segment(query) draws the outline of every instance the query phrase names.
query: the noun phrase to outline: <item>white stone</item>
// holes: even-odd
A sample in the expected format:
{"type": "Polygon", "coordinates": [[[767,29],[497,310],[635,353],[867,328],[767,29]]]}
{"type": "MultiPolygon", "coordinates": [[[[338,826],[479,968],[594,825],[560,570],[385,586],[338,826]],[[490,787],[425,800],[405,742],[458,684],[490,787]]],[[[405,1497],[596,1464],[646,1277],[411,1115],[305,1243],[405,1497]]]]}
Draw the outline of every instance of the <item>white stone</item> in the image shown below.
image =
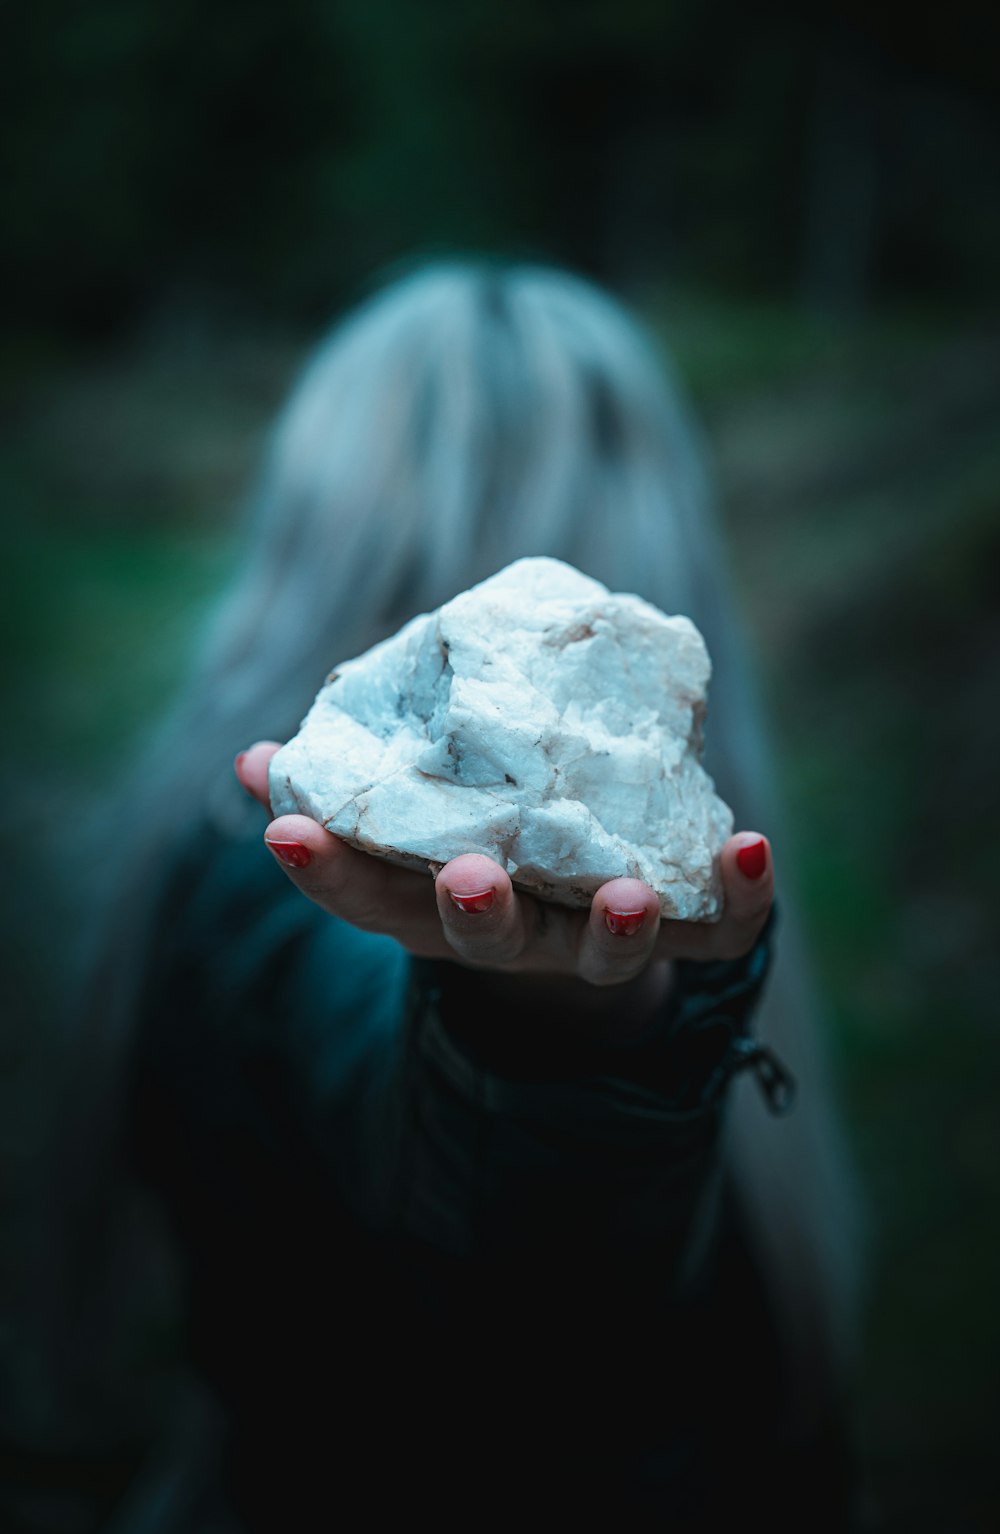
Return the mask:
{"type": "Polygon", "coordinates": [[[732,829],[732,817],[700,763],[701,729],[711,665],[702,636],[687,617],[668,617],[635,595],[614,595],[598,582],[551,558],[521,559],[330,674],[298,734],[271,760],[270,793],[274,814],[305,813],[354,846],[420,871],[468,852],[487,853],[505,867],[517,887],[565,905],[586,905],[601,884],[619,875],[642,879],[657,892],[664,916],[690,920],[717,919],[723,905],[717,854],[732,829]]]}

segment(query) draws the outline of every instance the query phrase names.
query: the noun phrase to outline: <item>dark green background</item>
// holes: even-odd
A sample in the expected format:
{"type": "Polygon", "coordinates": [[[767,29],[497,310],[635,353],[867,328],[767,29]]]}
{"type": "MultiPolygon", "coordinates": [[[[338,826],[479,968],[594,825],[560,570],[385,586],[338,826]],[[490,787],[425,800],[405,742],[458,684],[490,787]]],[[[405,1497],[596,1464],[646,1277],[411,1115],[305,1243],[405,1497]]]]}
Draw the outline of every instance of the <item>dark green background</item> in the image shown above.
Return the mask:
{"type": "MultiPolygon", "coordinates": [[[[971,5],[899,29],[855,12],[687,3],[355,4],[103,0],[56,6],[46,1],[7,18],[1,480],[9,537],[0,604],[7,660],[3,793],[8,812],[3,1134],[16,1217],[47,1127],[60,979],[91,876],[75,834],[118,759],[179,685],[205,606],[234,559],[234,516],[252,479],[266,427],[319,327],[400,257],[473,249],[557,259],[597,276],[639,306],[676,354],[710,431],[739,596],[751,623],[793,816],[795,865],[829,1009],[845,1108],[869,1203],[874,1274],[856,1416],[871,1530],[989,1530],[1000,1526],[994,1457],[1000,1348],[995,934],[1000,407],[1000,137],[990,112],[995,36],[971,5]]],[[[64,1464],[69,1496],[37,1504],[36,1530],[88,1529],[64,1464]]]]}

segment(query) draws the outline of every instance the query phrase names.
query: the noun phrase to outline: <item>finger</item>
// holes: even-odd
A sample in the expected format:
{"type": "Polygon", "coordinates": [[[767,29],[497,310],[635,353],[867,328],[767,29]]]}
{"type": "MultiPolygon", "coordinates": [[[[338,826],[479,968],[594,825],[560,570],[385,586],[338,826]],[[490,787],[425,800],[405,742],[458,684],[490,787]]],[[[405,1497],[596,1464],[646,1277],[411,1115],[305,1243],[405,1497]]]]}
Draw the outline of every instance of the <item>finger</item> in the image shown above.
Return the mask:
{"type": "Polygon", "coordinates": [[[234,761],[234,769],[241,784],[248,793],[260,803],[270,816],[271,810],[268,789],[268,772],[270,761],[280,748],[278,743],[270,741],[261,741],[237,754],[234,761]]]}
{"type": "Polygon", "coordinates": [[[442,931],[454,955],[474,966],[497,968],[513,965],[524,953],[530,937],[525,902],[515,894],[509,876],[499,863],[483,854],[466,854],[452,860],[441,869],[435,880],[435,894],[442,931]]]}
{"type": "Polygon", "coordinates": [[[654,891],[647,885],[635,879],[620,878],[608,882],[599,889],[593,899],[588,921],[582,930],[579,944],[577,972],[582,978],[597,986],[615,985],[633,979],[644,969],[654,951],[659,925],[659,901],[654,891]]]}
{"type": "Polygon", "coordinates": [[[349,845],[306,816],[288,814],[271,822],[265,832],[265,843],[288,877],[302,892],[329,913],[366,930],[393,936],[412,952],[441,957],[446,955],[446,945],[442,940],[430,881],[424,874],[398,867],[349,845]]]}
{"type": "Polygon", "coordinates": [[[720,857],[720,869],[725,895],[725,907],[720,937],[725,944],[725,958],[741,957],[751,950],[765,923],[773,901],[774,889],[773,861],[768,840],[758,833],[742,832],[730,838],[723,848],[720,857]]]}
{"type": "Polygon", "coordinates": [[[733,960],[744,956],[752,949],[767,919],[774,897],[774,876],[773,855],[767,838],[756,832],[740,832],[729,838],[720,852],[720,873],[724,894],[724,910],[720,921],[712,923],[665,922],[662,926],[657,952],[667,957],[706,960],[733,960]]]}

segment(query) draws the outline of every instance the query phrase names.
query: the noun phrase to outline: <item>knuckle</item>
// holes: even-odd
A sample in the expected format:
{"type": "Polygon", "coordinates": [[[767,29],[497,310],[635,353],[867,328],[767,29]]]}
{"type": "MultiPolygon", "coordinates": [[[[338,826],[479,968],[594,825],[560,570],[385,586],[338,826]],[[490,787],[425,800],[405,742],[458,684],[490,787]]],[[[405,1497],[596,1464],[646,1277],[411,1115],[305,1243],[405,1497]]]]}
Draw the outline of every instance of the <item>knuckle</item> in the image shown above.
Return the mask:
{"type": "Polygon", "coordinates": [[[515,933],[506,928],[496,928],[471,933],[460,930],[456,923],[449,919],[444,922],[445,937],[453,950],[468,961],[487,967],[495,967],[512,963],[520,956],[521,946],[515,933]]]}
{"type": "Polygon", "coordinates": [[[608,987],[623,983],[636,977],[644,968],[649,956],[645,949],[641,954],[624,957],[596,946],[584,946],[578,957],[577,972],[580,978],[597,987],[608,987]]]}
{"type": "Polygon", "coordinates": [[[743,958],[750,954],[757,940],[762,924],[760,920],[755,918],[736,925],[728,932],[720,943],[720,958],[733,960],[743,958]]]}
{"type": "Polygon", "coordinates": [[[624,966],[617,964],[603,968],[588,975],[582,976],[597,988],[606,989],[611,988],[625,983],[636,978],[643,968],[643,964],[624,966]]]}

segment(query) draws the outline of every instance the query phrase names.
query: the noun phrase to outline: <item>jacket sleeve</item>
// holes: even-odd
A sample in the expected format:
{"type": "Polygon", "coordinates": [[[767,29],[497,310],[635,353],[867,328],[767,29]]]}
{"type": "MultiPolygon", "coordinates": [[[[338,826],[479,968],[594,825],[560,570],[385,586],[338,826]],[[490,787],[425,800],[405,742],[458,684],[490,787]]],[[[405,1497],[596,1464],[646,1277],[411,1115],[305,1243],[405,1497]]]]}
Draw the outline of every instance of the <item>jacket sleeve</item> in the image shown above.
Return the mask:
{"type": "Polygon", "coordinates": [[[172,1205],[192,1245],[214,1240],[220,1209],[234,1219],[243,1199],[248,1223],[258,1219],[263,1188],[273,1186],[273,1208],[292,1208],[282,1187],[309,1193],[310,1220],[325,1197],[364,1230],[453,1258],[514,1259],[519,1252],[574,1254],[589,1261],[613,1250],[646,1253],[683,1288],[695,1253],[709,1237],[720,1184],[718,1151],[727,1083],[735,1072],[753,1066],[776,1103],[788,1086],[775,1060],[752,1041],[748,1026],[770,962],[771,922],[748,957],[731,964],[678,964],[670,1002],[653,1034],[636,1045],[611,1046],[533,1034],[518,1056],[511,1053],[508,1019],[490,1013],[484,978],[447,964],[410,959],[393,941],[346,928],[301,898],[258,846],[216,847],[208,866],[182,865],[143,1031],[137,1096],[140,1164],[172,1205]],[[486,999],[472,1027],[463,1024],[455,987],[472,983],[486,999]]]}
{"type": "Polygon", "coordinates": [[[471,984],[483,995],[483,979],[448,965],[414,960],[399,1087],[397,1168],[393,1218],[407,1233],[457,1256],[510,1257],[518,1251],[605,1260],[611,1251],[654,1259],[679,1296],[695,1279],[699,1256],[710,1243],[721,1187],[719,1148],[726,1089],[734,1073],[753,1068],[773,1110],[782,1111],[789,1103],[793,1084],[772,1053],[751,1038],[750,1022],[769,968],[774,916],[749,955],[733,963],[677,963],[673,991],[653,1031],[636,1044],[613,1045],[513,1029],[508,1018],[490,1018],[489,1008],[462,1006],[471,984]]]}

